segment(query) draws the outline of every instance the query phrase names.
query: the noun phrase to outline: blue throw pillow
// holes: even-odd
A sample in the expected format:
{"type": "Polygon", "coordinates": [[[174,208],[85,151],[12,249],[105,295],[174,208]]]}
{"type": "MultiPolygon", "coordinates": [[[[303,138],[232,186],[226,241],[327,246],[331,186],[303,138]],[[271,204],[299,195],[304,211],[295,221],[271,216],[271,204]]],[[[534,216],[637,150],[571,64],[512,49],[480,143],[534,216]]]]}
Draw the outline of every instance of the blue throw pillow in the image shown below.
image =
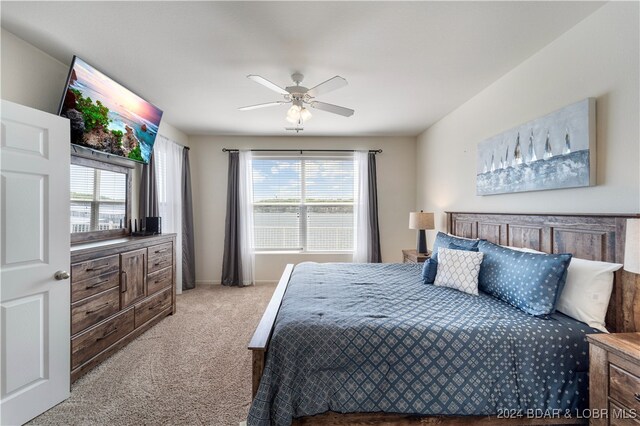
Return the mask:
{"type": "Polygon", "coordinates": [[[453,243],[460,247],[471,248],[478,247],[479,240],[475,239],[469,239],[461,238],[450,235],[440,232],[438,232],[433,247],[433,253],[437,253],[439,247],[449,248],[449,244],[453,243]]]}
{"type": "Polygon", "coordinates": [[[572,255],[568,254],[540,254],[517,251],[482,240],[479,244],[478,249],[485,254],[479,276],[479,289],[532,315],[541,316],[553,313],[558,299],[565,284],[567,271],[572,255]]]}
{"type": "MultiPolygon", "coordinates": [[[[435,280],[437,274],[438,258],[438,253],[435,248],[431,256],[428,260],[424,262],[422,273],[423,281],[427,284],[433,284],[435,280]]],[[[478,247],[467,247],[456,244],[454,242],[450,242],[446,248],[452,249],[478,252],[478,247]]],[[[477,244],[477,241],[474,242],[477,244]]]]}

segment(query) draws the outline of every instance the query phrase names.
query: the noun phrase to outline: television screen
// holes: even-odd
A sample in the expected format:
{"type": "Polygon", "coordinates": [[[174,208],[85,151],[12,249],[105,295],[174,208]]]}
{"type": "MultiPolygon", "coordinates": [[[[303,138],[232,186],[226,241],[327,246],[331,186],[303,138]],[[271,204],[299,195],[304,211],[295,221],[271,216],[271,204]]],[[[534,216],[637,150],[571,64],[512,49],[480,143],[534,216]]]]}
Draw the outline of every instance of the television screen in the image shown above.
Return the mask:
{"type": "Polygon", "coordinates": [[[59,115],[66,117],[70,120],[71,130],[71,143],[84,146],[95,150],[127,158],[145,163],[149,162],[151,153],[163,112],[91,66],[76,56],[74,57],[59,110],[59,115]]]}

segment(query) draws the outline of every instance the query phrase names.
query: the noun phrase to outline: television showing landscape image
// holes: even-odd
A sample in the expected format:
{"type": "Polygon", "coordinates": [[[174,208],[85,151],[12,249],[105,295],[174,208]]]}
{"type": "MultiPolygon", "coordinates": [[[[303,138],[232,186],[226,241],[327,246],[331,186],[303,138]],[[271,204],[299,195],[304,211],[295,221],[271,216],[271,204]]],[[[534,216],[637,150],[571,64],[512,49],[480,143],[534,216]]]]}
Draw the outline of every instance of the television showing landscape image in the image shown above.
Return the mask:
{"type": "Polygon", "coordinates": [[[71,128],[71,143],[87,147],[102,152],[127,158],[145,163],[149,161],[163,112],[153,105],[108,77],[79,58],[74,56],[58,114],[69,119],[71,128]]]}

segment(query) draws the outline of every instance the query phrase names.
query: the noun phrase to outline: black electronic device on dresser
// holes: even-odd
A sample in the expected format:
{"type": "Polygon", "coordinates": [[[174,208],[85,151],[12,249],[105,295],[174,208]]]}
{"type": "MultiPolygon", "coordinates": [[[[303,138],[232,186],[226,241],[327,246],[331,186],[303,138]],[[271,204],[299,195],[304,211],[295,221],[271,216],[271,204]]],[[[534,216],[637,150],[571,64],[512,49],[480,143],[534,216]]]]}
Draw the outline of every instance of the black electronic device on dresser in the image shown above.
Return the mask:
{"type": "Polygon", "coordinates": [[[145,217],[142,227],[142,231],[148,234],[162,234],[161,227],[161,217],[145,217]]]}
{"type": "Polygon", "coordinates": [[[161,223],[161,217],[148,217],[138,220],[134,219],[132,226],[130,226],[132,236],[146,236],[157,235],[162,234],[161,223]]]}

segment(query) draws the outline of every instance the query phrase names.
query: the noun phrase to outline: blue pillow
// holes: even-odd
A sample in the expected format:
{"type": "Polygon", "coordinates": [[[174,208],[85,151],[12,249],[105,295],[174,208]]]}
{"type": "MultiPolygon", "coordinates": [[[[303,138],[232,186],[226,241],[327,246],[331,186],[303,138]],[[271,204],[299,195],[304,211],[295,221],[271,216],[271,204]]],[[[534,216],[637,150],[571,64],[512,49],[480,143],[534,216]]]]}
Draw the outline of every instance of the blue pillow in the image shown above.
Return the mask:
{"type": "Polygon", "coordinates": [[[568,254],[540,254],[517,251],[482,240],[479,244],[478,249],[485,254],[479,276],[479,289],[532,315],[543,316],[555,312],[555,306],[565,284],[567,271],[572,255],[568,254]]]}
{"type": "Polygon", "coordinates": [[[433,247],[433,252],[435,255],[438,251],[438,248],[441,247],[449,248],[449,244],[453,243],[460,247],[471,248],[478,247],[479,240],[475,239],[469,239],[461,238],[450,235],[440,232],[438,232],[433,247]]]}
{"type": "MultiPolygon", "coordinates": [[[[435,249],[432,253],[431,257],[424,262],[422,273],[423,281],[427,284],[433,284],[437,273],[438,260],[438,253],[435,249]]],[[[450,242],[446,248],[452,249],[478,252],[478,247],[466,247],[458,245],[452,242],[450,242]]]]}

